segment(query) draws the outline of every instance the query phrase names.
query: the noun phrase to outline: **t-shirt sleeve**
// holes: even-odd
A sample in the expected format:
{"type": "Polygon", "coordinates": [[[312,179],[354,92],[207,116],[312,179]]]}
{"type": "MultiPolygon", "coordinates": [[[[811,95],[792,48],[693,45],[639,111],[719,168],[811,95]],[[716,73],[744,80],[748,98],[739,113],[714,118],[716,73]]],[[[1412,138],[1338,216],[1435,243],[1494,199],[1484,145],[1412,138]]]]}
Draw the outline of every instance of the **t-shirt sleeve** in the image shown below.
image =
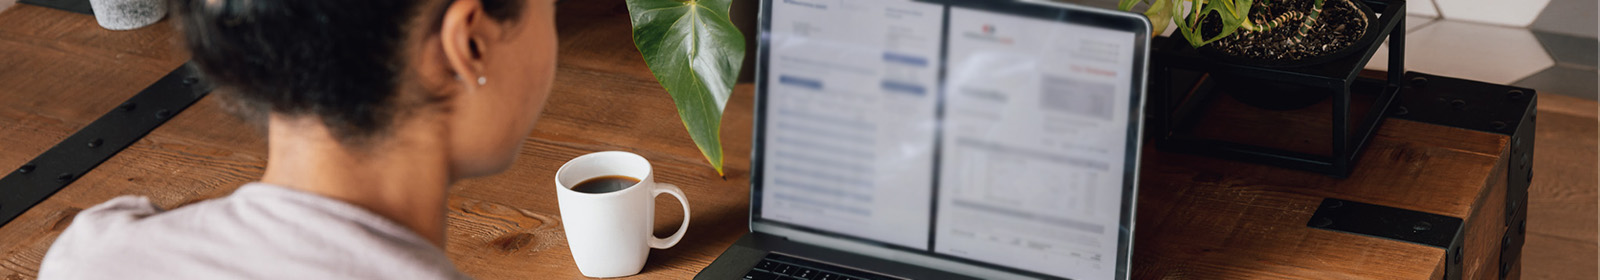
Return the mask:
{"type": "Polygon", "coordinates": [[[40,279],[93,279],[103,275],[98,274],[109,271],[115,271],[115,267],[139,263],[137,260],[116,259],[114,247],[120,236],[118,232],[125,230],[139,220],[163,211],[145,197],[133,196],[121,196],[82,211],[74,217],[71,225],[59,235],[43,258],[39,273],[40,279]]]}
{"type": "Polygon", "coordinates": [[[336,200],[273,186],[253,184],[242,187],[227,197],[198,202],[170,210],[162,210],[144,197],[119,197],[80,212],[47,252],[40,267],[40,279],[463,279],[444,251],[403,227],[353,205],[336,200]]]}

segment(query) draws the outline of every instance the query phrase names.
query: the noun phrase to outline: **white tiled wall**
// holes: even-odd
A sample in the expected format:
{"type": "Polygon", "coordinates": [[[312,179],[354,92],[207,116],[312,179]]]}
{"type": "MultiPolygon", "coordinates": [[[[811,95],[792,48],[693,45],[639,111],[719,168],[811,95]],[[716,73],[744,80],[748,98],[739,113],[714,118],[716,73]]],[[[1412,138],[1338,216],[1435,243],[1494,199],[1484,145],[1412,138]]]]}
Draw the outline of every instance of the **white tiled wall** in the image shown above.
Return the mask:
{"type": "MultiPolygon", "coordinates": [[[[1541,94],[1552,93],[1590,99],[1596,99],[1595,40],[1596,20],[1596,0],[1408,0],[1407,70],[1537,89],[1541,94]]],[[[1387,65],[1387,46],[1376,53],[1366,68],[1384,70],[1387,65]]]]}
{"type": "Polygon", "coordinates": [[[1407,14],[1411,15],[1432,18],[1436,18],[1440,16],[1434,4],[1433,0],[1412,0],[1407,2],[1407,14]]]}
{"type": "Polygon", "coordinates": [[[1535,20],[1551,0],[1434,0],[1438,7],[1438,13],[1449,19],[1518,27],[1526,27],[1535,20]]]}
{"type": "MultiPolygon", "coordinates": [[[[1442,20],[1407,33],[1406,70],[1501,84],[1510,84],[1520,79],[1554,65],[1554,60],[1544,51],[1542,46],[1527,29],[1448,20],[1442,20]]],[[[1368,69],[1384,69],[1387,58],[1387,46],[1376,53],[1368,65],[1368,69]]]]}

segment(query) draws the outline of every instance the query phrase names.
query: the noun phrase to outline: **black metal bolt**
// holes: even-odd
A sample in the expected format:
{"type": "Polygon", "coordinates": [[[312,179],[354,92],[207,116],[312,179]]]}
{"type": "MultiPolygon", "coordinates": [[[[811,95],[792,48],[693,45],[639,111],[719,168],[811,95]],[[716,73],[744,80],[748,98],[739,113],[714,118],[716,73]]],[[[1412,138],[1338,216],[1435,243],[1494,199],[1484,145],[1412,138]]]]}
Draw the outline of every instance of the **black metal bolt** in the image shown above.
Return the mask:
{"type": "MultiPolygon", "coordinates": [[[[1495,130],[1503,130],[1507,128],[1507,124],[1505,122],[1499,121],[1492,121],[1490,124],[1491,128],[1495,130]]],[[[1512,145],[1515,146],[1517,145],[1512,145]]]]}
{"type": "Polygon", "coordinates": [[[104,140],[96,138],[98,139],[93,139],[86,144],[90,148],[96,148],[102,145],[104,140]]]}
{"type": "Polygon", "coordinates": [[[195,84],[199,81],[197,77],[194,77],[190,76],[192,77],[187,77],[182,80],[183,85],[187,86],[191,86],[195,84]]]}
{"type": "Polygon", "coordinates": [[[1531,164],[1531,153],[1521,153],[1520,157],[1518,159],[1520,163],[1524,165],[1531,164]]]}
{"type": "Polygon", "coordinates": [[[1522,99],[1525,95],[1526,94],[1524,91],[1516,89],[1512,89],[1514,90],[1509,90],[1507,93],[1509,98],[1513,100],[1518,100],[1522,99]]]}
{"type": "Polygon", "coordinates": [[[1394,111],[1393,114],[1397,116],[1403,116],[1409,114],[1408,108],[1405,106],[1397,106],[1394,111]]]}
{"type": "Polygon", "coordinates": [[[1464,251],[1464,249],[1458,246],[1453,254],[1453,262],[1457,263],[1458,264],[1462,263],[1463,259],[1463,256],[1462,251],[1464,251]]]}
{"type": "Polygon", "coordinates": [[[1509,271],[1511,267],[1511,263],[1504,260],[1501,260],[1500,262],[1499,279],[1505,279],[1509,273],[1509,271]]]}
{"type": "Polygon", "coordinates": [[[1518,233],[1521,234],[1525,234],[1526,230],[1526,221],[1525,219],[1521,221],[1520,221],[1518,225],[1518,233]]]}
{"type": "Polygon", "coordinates": [[[125,111],[133,111],[137,107],[136,103],[129,102],[125,102],[121,104],[117,107],[125,111]]]}
{"type": "Polygon", "coordinates": [[[1426,231],[1431,229],[1431,224],[1425,221],[1420,221],[1412,225],[1412,229],[1415,231],[1426,231]]]}
{"type": "Polygon", "coordinates": [[[1501,252],[1509,252],[1511,247],[1512,247],[1512,242],[1511,237],[1513,236],[1502,236],[1501,252]]]}
{"type": "Polygon", "coordinates": [[[1340,201],[1334,200],[1330,200],[1329,202],[1328,208],[1338,208],[1343,206],[1343,203],[1340,201]]]}
{"type": "Polygon", "coordinates": [[[166,109],[161,109],[156,112],[156,117],[159,119],[165,119],[171,116],[171,111],[166,109]]]}
{"type": "Polygon", "coordinates": [[[59,175],[58,174],[57,181],[60,182],[65,182],[69,181],[73,179],[74,175],[70,173],[63,173],[59,175]]]}
{"type": "Polygon", "coordinates": [[[1420,87],[1425,86],[1428,81],[1426,77],[1425,77],[1417,76],[1419,77],[1414,77],[1410,79],[1411,85],[1415,87],[1420,87]]]}
{"type": "Polygon", "coordinates": [[[1332,225],[1333,221],[1330,219],[1323,217],[1325,218],[1317,218],[1317,219],[1313,221],[1313,227],[1324,228],[1332,225]]]}
{"type": "MultiPolygon", "coordinates": [[[[1505,214],[1504,220],[1508,230],[1515,227],[1514,221],[1518,215],[1517,213],[1521,211],[1517,206],[1517,199],[1508,199],[1508,204],[1504,212],[1505,214]]],[[[1525,202],[1527,194],[1523,194],[1523,199],[1525,202]]],[[[1522,215],[1525,217],[1525,214],[1522,215]]]]}
{"type": "Polygon", "coordinates": [[[1451,106],[1456,109],[1460,110],[1465,108],[1467,104],[1464,100],[1459,99],[1455,99],[1455,100],[1450,101],[1451,106]]]}
{"type": "Polygon", "coordinates": [[[26,174],[30,173],[35,170],[36,166],[32,164],[26,164],[17,169],[17,172],[22,174],[26,174]]]}

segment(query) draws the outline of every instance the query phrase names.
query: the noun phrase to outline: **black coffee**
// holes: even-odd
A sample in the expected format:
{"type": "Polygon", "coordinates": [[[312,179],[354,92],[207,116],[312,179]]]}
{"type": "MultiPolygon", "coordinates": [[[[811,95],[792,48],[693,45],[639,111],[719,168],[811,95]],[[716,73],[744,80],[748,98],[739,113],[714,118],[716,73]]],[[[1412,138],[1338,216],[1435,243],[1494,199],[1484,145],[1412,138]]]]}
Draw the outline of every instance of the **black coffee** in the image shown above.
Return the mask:
{"type": "Polygon", "coordinates": [[[585,180],[575,185],[571,189],[578,192],[587,193],[606,193],[625,189],[640,182],[640,180],[635,178],[619,175],[608,175],[585,180]]]}

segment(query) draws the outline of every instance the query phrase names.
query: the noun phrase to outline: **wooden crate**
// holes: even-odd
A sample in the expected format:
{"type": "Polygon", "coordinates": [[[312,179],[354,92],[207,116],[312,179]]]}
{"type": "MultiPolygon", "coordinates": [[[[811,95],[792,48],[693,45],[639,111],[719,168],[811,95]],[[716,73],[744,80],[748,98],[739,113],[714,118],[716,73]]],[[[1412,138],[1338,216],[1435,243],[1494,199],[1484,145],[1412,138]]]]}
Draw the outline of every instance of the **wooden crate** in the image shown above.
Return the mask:
{"type": "MultiPolygon", "coordinates": [[[[1506,92],[1503,87],[1449,79],[1444,86],[1434,85],[1432,92],[1408,93],[1395,106],[1412,106],[1410,116],[1385,120],[1348,178],[1340,179],[1316,173],[1145,148],[1140,180],[1132,271],[1134,279],[1517,279],[1526,214],[1526,191],[1530,164],[1517,158],[1531,152],[1533,91],[1524,92],[1521,102],[1481,102],[1472,110],[1440,111],[1418,106],[1452,107],[1453,95],[1473,96],[1506,92]],[[1461,218],[1459,254],[1449,248],[1312,227],[1312,218],[1326,197],[1461,218]],[[1457,121],[1469,119],[1456,114],[1481,114],[1484,109],[1516,113],[1510,124],[1464,124],[1457,121]],[[1471,88],[1470,92],[1440,92],[1455,86],[1471,88]],[[1459,275],[1448,272],[1459,265],[1459,275]]],[[[1250,108],[1221,97],[1219,114],[1267,116],[1274,119],[1224,123],[1247,123],[1271,142],[1317,146],[1310,130],[1326,129],[1326,103],[1296,112],[1251,112],[1250,108]]],[[[1497,96],[1459,97],[1474,101],[1501,98],[1497,96]]],[[[1375,222],[1393,217],[1370,217],[1375,222]]],[[[1434,231],[1455,229],[1427,228],[1434,231]]]]}

